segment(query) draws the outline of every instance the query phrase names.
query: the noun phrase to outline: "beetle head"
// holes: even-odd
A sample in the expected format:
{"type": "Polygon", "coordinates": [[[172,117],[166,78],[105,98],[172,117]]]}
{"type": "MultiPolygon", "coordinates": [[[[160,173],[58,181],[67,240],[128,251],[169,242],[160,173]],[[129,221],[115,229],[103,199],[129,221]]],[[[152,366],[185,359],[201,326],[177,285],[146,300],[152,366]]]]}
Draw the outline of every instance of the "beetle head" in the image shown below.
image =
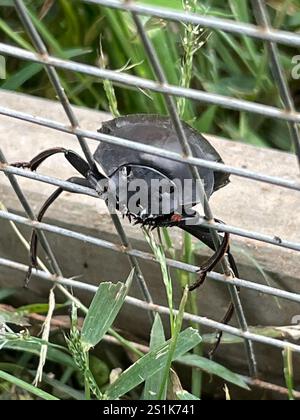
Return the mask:
{"type": "Polygon", "coordinates": [[[179,199],[178,188],[175,182],[172,181],[155,169],[140,165],[123,165],[110,177],[109,186],[109,192],[113,194],[115,199],[117,209],[121,211],[125,214],[129,213],[133,216],[145,218],[152,216],[159,216],[173,213],[179,206],[179,199]]]}

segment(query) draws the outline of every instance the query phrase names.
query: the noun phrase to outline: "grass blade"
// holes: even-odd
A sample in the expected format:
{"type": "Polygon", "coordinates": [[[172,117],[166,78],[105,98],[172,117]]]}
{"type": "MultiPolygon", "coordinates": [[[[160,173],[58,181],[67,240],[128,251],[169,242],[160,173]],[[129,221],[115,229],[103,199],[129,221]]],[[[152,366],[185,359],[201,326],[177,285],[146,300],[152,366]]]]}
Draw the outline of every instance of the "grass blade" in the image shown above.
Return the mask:
{"type": "Polygon", "coordinates": [[[26,327],[30,326],[28,319],[27,319],[21,315],[13,311],[9,311],[4,308],[2,309],[0,304],[0,324],[5,324],[3,323],[17,325],[21,327],[26,327]]]}
{"type": "MultiPolygon", "coordinates": [[[[7,341],[3,348],[24,353],[24,352],[32,354],[38,356],[40,355],[41,345],[43,343],[35,342],[30,342],[23,339],[12,341],[7,341]]],[[[69,367],[77,369],[75,364],[70,356],[62,351],[51,346],[53,346],[50,342],[49,345],[47,355],[47,360],[63,365],[65,367],[69,367]]],[[[1,340],[0,343],[1,346],[1,340]]]]}
{"type": "Polygon", "coordinates": [[[176,394],[179,400],[185,401],[186,400],[200,400],[199,398],[185,390],[181,391],[178,391],[176,394]]]}
{"type": "Polygon", "coordinates": [[[42,390],[37,388],[30,384],[7,373],[3,371],[0,371],[0,379],[11,383],[27,391],[40,398],[44,400],[59,400],[59,399],[48,393],[42,390]]]}
{"type": "Polygon", "coordinates": [[[8,78],[6,82],[3,83],[1,87],[2,89],[11,90],[13,91],[18,89],[24,85],[27,81],[32,79],[35,76],[41,71],[43,70],[43,66],[39,64],[32,64],[26,65],[19,71],[18,71],[9,78],[8,78]]]}
{"type": "Polygon", "coordinates": [[[131,284],[134,272],[132,270],[125,284],[120,282],[116,284],[110,283],[101,283],[95,296],[91,304],[83,325],[82,332],[82,342],[87,351],[98,344],[102,339],[113,323],[123,304],[131,284]]]}
{"type": "Polygon", "coordinates": [[[249,390],[249,388],[241,376],[233,372],[221,365],[215,362],[200,356],[193,354],[188,354],[190,355],[185,355],[177,359],[177,361],[183,364],[188,365],[192,367],[199,368],[205,372],[209,374],[217,376],[239,387],[244,389],[249,390]]]}
{"type": "Polygon", "coordinates": [[[156,260],[160,265],[163,280],[167,296],[169,311],[170,309],[170,325],[172,337],[174,332],[174,328],[173,303],[173,288],[172,281],[169,269],[167,265],[164,249],[162,244],[158,244],[155,239],[153,233],[149,230],[144,228],[143,230],[145,238],[152,250],[155,256],[156,260]]]}
{"type": "Polygon", "coordinates": [[[293,358],[293,354],[291,349],[287,349],[283,351],[284,369],[284,373],[285,379],[289,394],[289,400],[291,401],[295,400],[294,393],[294,377],[293,358]]]}
{"type": "MultiPolygon", "coordinates": [[[[175,321],[175,326],[170,345],[167,357],[167,362],[164,371],[164,375],[160,390],[159,397],[160,401],[163,397],[164,390],[168,385],[169,373],[171,369],[171,365],[173,360],[174,360],[174,356],[176,349],[179,336],[182,325],[185,308],[187,302],[188,296],[188,287],[186,286],[184,290],[183,296],[180,305],[178,314],[175,321]]],[[[202,341],[199,333],[200,341],[202,341]]]]}
{"type": "MultiPolygon", "coordinates": [[[[146,380],[145,385],[143,397],[144,400],[157,400],[157,396],[158,396],[163,377],[163,371],[157,373],[157,374],[152,376],[146,380]]],[[[150,352],[155,350],[165,343],[165,337],[163,325],[159,314],[157,314],[154,321],[151,333],[150,346],[150,352]]],[[[165,399],[167,392],[166,386],[163,392],[163,399],[165,399]]]]}
{"type": "Polygon", "coordinates": [[[15,288],[1,288],[0,293],[0,301],[2,301],[16,294],[19,290],[15,288]]]}
{"type": "MultiPolygon", "coordinates": [[[[161,370],[166,365],[169,355],[172,340],[169,340],[155,351],[150,352],[144,356],[135,363],[120,375],[120,376],[108,389],[106,395],[106,399],[114,400],[119,398],[127,393],[161,370]]],[[[201,338],[197,331],[191,328],[188,328],[179,335],[177,342],[176,348],[173,354],[173,361],[189,351],[201,342],[201,338]]]]}
{"type": "Polygon", "coordinates": [[[71,399],[82,401],[80,400],[85,400],[85,396],[83,392],[78,391],[72,387],[62,383],[62,382],[52,378],[46,375],[43,375],[43,383],[48,385],[50,386],[56,391],[57,395],[61,395],[62,393],[61,399],[63,395],[65,397],[62,399],[66,399],[73,398],[71,399]]]}

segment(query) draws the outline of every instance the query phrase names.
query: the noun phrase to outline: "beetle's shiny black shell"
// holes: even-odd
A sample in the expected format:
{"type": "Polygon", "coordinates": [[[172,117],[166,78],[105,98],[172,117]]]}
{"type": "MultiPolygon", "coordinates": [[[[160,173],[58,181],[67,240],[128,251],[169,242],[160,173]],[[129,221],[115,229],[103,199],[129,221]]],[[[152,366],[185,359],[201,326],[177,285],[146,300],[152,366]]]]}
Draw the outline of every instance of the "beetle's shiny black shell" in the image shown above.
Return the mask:
{"type": "MultiPolygon", "coordinates": [[[[113,119],[114,120],[104,122],[99,132],[105,134],[126,139],[178,153],[182,153],[181,146],[170,118],[157,115],[137,114],[113,119]]],[[[177,179],[192,179],[191,171],[188,165],[149,154],[102,142],[98,147],[94,156],[96,161],[101,164],[107,175],[110,177],[122,166],[131,164],[142,165],[156,169],[172,180],[177,179]]],[[[184,131],[194,156],[200,158],[210,161],[223,163],[219,154],[205,138],[187,124],[183,122],[184,131]]],[[[204,183],[206,192],[208,197],[214,192],[226,185],[229,181],[229,175],[225,173],[217,172],[207,168],[202,168],[198,167],[199,174],[204,183]]]]}

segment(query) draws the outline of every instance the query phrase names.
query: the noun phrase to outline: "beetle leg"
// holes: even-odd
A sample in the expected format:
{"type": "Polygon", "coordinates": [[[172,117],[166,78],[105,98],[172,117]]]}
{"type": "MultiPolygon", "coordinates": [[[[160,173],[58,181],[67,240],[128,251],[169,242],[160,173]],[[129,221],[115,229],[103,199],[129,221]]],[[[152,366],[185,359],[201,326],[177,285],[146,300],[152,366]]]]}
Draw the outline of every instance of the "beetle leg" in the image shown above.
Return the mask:
{"type": "MultiPolygon", "coordinates": [[[[190,233],[198,238],[210,248],[215,251],[214,243],[211,235],[208,229],[204,228],[200,228],[195,236],[195,226],[188,226],[184,229],[190,233]]],[[[227,255],[230,267],[235,277],[239,278],[239,272],[234,258],[230,250],[229,244],[228,243],[227,251],[227,255]]],[[[224,317],[220,323],[227,324],[231,321],[234,313],[234,307],[233,303],[231,303],[224,317]]],[[[223,331],[218,331],[216,337],[216,342],[213,348],[210,352],[210,357],[212,358],[221,343],[223,335],[223,331]]],[[[224,222],[216,219],[216,221],[224,224],[224,222]]],[[[222,243],[224,246],[224,238],[222,243]]],[[[222,244],[221,247],[222,249],[222,244]]]]}
{"type": "MultiPolygon", "coordinates": [[[[223,331],[218,331],[216,337],[216,341],[213,347],[210,351],[209,354],[209,358],[212,360],[221,343],[223,335],[223,331]]],[[[235,309],[233,303],[230,303],[230,304],[226,313],[224,317],[220,322],[223,324],[228,325],[231,320],[234,314],[235,309]]]]}
{"type": "MultiPolygon", "coordinates": [[[[200,226],[187,224],[187,218],[182,218],[182,220],[177,222],[173,216],[170,220],[162,223],[161,225],[167,227],[176,226],[183,229],[201,241],[214,251],[215,253],[200,270],[200,278],[195,284],[191,286],[192,290],[202,285],[205,281],[207,272],[212,271],[214,267],[222,258],[227,253],[227,255],[230,267],[235,277],[239,278],[239,272],[233,256],[231,253],[229,245],[229,236],[224,236],[220,248],[216,251],[212,237],[208,229],[200,226]]],[[[228,324],[232,319],[234,312],[234,306],[231,302],[230,305],[221,323],[228,324]]],[[[210,352],[210,357],[212,358],[221,343],[223,332],[218,330],[216,338],[216,342],[213,348],[210,352]]],[[[216,219],[216,221],[224,224],[224,222],[216,219]]]]}
{"type": "MultiPolygon", "coordinates": [[[[227,254],[229,263],[232,271],[235,277],[239,278],[240,277],[238,269],[236,263],[232,254],[230,250],[230,248],[228,248],[227,254]]],[[[225,315],[221,322],[222,323],[226,325],[230,322],[234,314],[235,310],[233,303],[231,302],[225,315]]],[[[218,331],[216,335],[216,342],[212,350],[210,351],[209,355],[211,360],[218,349],[221,343],[223,335],[223,331],[218,331]]],[[[238,293],[240,292],[240,288],[238,287],[237,286],[238,293]]]]}
{"type": "Polygon", "coordinates": [[[91,169],[89,164],[74,151],[59,147],[56,148],[48,149],[42,152],[36,156],[29,162],[17,162],[12,164],[12,166],[25,169],[29,169],[32,171],[36,171],[38,168],[45,160],[54,155],[62,153],[72,166],[82,175],[86,177],[91,169]]]}
{"type": "MultiPolygon", "coordinates": [[[[33,230],[31,237],[30,244],[30,263],[26,277],[25,282],[25,286],[27,287],[29,283],[32,273],[32,269],[38,267],[37,251],[38,241],[38,235],[36,230],[33,230]]],[[[64,191],[68,191],[66,188],[64,189],[60,187],[53,192],[51,196],[47,199],[41,208],[37,216],[37,221],[42,223],[45,214],[48,209],[59,197],[64,191]]],[[[87,180],[83,178],[73,177],[67,181],[75,184],[88,187],[90,186],[87,180]]]]}
{"type": "Polygon", "coordinates": [[[200,267],[199,274],[199,278],[195,284],[191,285],[189,290],[192,291],[201,286],[204,282],[208,273],[212,271],[215,267],[223,258],[229,250],[229,245],[230,235],[227,233],[225,233],[221,243],[220,247],[216,250],[210,233],[208,229],[202,227],[197,225],[188,224],[188,221],[192,221],[192,217],[184,217],[178,214],[174,214],[165,220],[157,220],[157,226],[172,227],[178,227],[182,229],[206,244],[210,248],[215,251],[214,255],[200,267]]]}
{"type": "Polygon", "coordinates": [[[41,164],[48,158],[56,154],[61,153],[65,153],[66,149],[57,147],[58,148],[54,148],[48,149],[42,152],[33,158],[31,161],[27,162],[16,162],[10,165],[16,167],[25,169],[29,169],[32,171],[36,171],[41,164]]]}
{"type": "Polygon", "coordinates": [[[220,262],[227,252],[229,247],[229,243],[230,235],[227,233],[225,233],[223,240],[221,245],[215,253],[206,263],[201,266],[199,273],[199,278],[197,282],[196,282],[191,286],[190,286],[189,290],[192,291],[201,286],[204,282],[208,273],[212,271],[216,265],[220,262]]]}

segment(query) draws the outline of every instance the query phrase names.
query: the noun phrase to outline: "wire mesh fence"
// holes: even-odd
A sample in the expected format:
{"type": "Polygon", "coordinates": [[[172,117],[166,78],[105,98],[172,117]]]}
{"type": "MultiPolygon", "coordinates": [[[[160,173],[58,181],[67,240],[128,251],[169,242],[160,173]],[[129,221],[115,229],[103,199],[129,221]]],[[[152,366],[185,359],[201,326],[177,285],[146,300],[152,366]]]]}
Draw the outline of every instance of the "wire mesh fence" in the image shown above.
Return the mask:
{"type": "MultiPolygon", "coordinates": [[[[131,14],[140,38],[157,80],[150,80],[134,76],[118,71],[109,70],[51,56],[42,38],[36,28],[22,0],[14,0],[14,5],[26,31],[35,47],[35,52],[0,43],[0,54],[31,62],[42,64],[63,107],[69,121],[69,125],[0,106],[0,114],[12,118],[74,135],[79,143],[88,162],[93,165],[93,157],[85,139],[108,143],[166,158],[189,165],[194,176],[199,179],[198,167],[208,168],[278,187],[294,190],[295,194],[300,190],[300,182],[255,172],[249,169],[234,167],[193,157],[176,109],[175,98],[182,97],[205,104],[212,104],[234,110],[243,111],[288,122],[297,158],[300,164],[300,140],[298,128],[300,114],[296,111],[290,90],[279,60],[277,44],[300,47],[300,35],[271,28],[268,12],[264,0],[252,0],[251,3],[257,26],[215,17],[144,5],[130,1],[108,0],[82,0],[83,2],[118,9],[131,14]],[[187,23],[219,31],[224,31],[240,36],[248,36],[265,42],[268,52],[274,80],[278,87],[284,108],[280,108],[189,88],[183,88],[169,83],[153,46],[141,21],[141,15],[153,16],[162,19],[187,23]],[[159,93],[163,95],[169,115],[174,125],[183,155],[151,146],[142,145],[132,141],[80,128],[76,114],[62,86],[57,69],[62,69],[95,77],[101,80],[109,80],[115,84],[126,87],[137,87],[159,93]]],[[[53,275],[37,270],[33,273],[39,278],[86,290],[93,293],[97,290],[94,286],[65,278],[46,237],[47,231],[118,252],[126,254],[135,271],[136,279],[143,293],[144,301],[129,297],[126,303],[147,311],[152,319],[154,312],[168,314],[169,308],[155,305],[148,289],[147,284],[139,264],[140,260],[153,261],[153,255],[134,249],[131,245],[117,215],[112,213],[112,221],[121,240],[122,248],[116,244],[56,226],[37,222],[36,217],[19,184],[17,178],[22,177],[64,188],[70,191],[99,197],[94,190],[56,179],[9,166],[3,151],[0,146],[0,170],[6,174],[25,211],[27,218],[0,211],[0,218],[35,228],[52,265],[53,275]]],[[[213,329],[218,329],[244,339],[249,368],[249,376],[256,378],[258,370],[253,342],[260,343],[282,349],[289,348],[300,354],[300,345],[250,332],[238,292],[238,287],[254,290],[269,295],[299,303],[300,295],[276,288],[255,283],[246,279],[234,278],[225,258],[223,264],[223,274],[213,272],[209,274],[210,279],[228,285],[239,323],[239,329],[206,318],[186,313],[185,319],[213,329]]],[[[300,243],[286,239],[215,222],[213,213],[207,199],[205,199],[204,216],[198,220],[201,225],[209,228],[216,244],[220,241],[217,232],[225,232],[270,244],[277,247],[300,251],[300,243]]],[[[198,268],[172,259],[167,259],[168,266],[196,274],[198,268]]],[[[0,265],[20,271],[26,271],[27,267],[16,262],[0,258],[0,265]]]]}

